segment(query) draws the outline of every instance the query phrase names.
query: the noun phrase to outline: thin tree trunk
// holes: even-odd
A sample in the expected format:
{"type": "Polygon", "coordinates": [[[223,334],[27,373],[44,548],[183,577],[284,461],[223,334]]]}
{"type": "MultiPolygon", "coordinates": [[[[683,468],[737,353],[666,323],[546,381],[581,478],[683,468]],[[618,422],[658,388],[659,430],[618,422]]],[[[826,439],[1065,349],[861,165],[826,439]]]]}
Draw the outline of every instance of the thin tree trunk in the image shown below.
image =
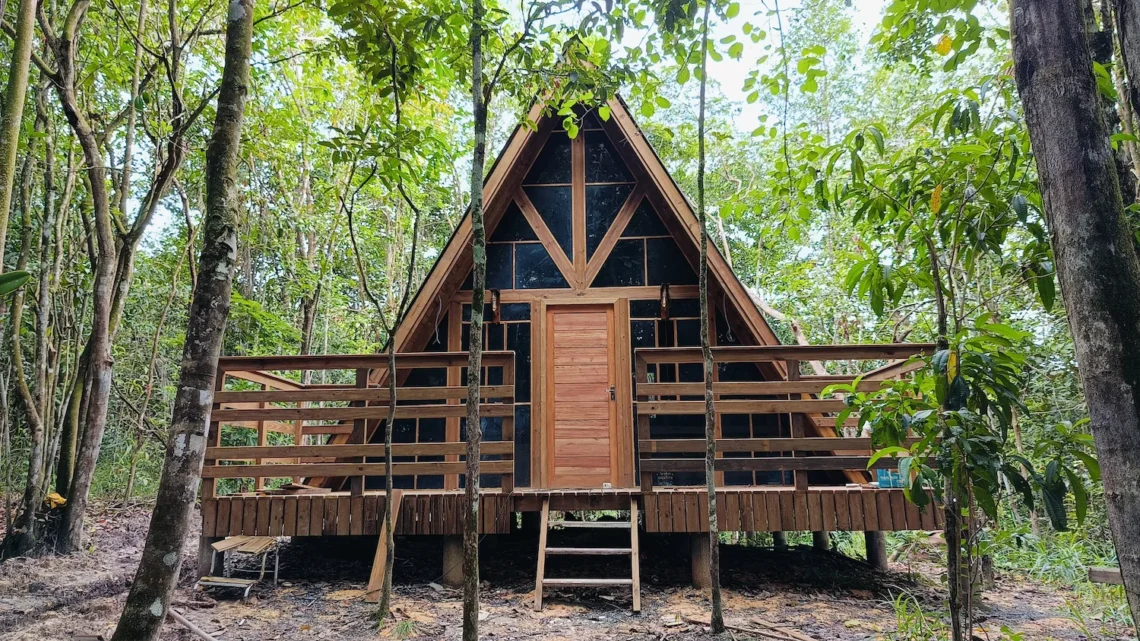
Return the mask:
{"type": "Polygon", "coordinates": [[[249,84],[254,0],[234,0],[228,7],[224,66],[213,132],[206,154],[206,209],[198,273],[203,275],[196,288],[188,322],[178,390],[175,399],[166,458],[142,558],[112,641],[153,641],[158,638],[178,578],[184,543],[189,530],[205,452],[208,425],[225,325],[227,320],[237,253],[237,224],[239,201],[237,183],[243,119],[249,84]]]}
{"type": "Polygon", "coordinates": [[[0,119],[0,273],[3,273],[5,247],[20,134],[26,97],[34,34],[35,14],[38,0],[20,0],[8,74],[8,81],[0,119]]]}
{"type": "Polygon", "coordinates": [[[67,503],[60,525],[61,535],[57,540],[59,550],[64,554],[81,548],[84,514],[106,424],[113,363],[111,349],[111,314],[117,252],[104,162],[98,139],[89,123],[77,96],[78,73],[76,59],[79,32],[91,0],[76,0],[69,11],[60,37],[48,39],[59,67],[54,83],[64,112],[83,152],[89,192],[92,201],[98,250],[93,287],[93,310],[88,368],[89,382],[85,422],[67,503]]]}
{"type": "Polygon", "coordinates": [[[466,419],[466,457],[465,500],[467,508],[464,515],[463,538],[463,602],[462,641],[478,641],[479,613],[479,591],[478,526],[479,518],[480,455],[482,434],[479,404],[482,354],[484,295],[486,272],[486,236],[484,222],[482,186],[486,148],[487,108],[482,66],[483,62],[482,48],[484,9],[482,0],[473,0],[470,36],[472,59],[472,83],[471,90],[474,124],[474,145],[470,181],[473,258],[473,281],[471,322],[469,328],[469,358],[467,382],[466,419]]]}
{"type": "Polygon", "coordinates": [[[1140,521],[1140,264],[1124,214],[1108,131],[1098,108],[1098,95],[1080,9],[1067,0],[1013,0],[1011,25],[1015,73],[1038,170],[1062,290],[1103,476],[1107,511],[1132,617],[1140,622],[1140,539],[1134,530],[1140,521]]]}
{"type": "Polygon", "coordinates": [[[720,582],[719,535],[717,521],[716,482],[715,464],[716,458],[716,418],[713,389],[714,367],[710,336],[710,318],[708,282],[708,263],[709,241],[706,201],[706,151],[705,147],[706,127],[706,95],[709,16],[711,2],[705,2],[701,35],[701,54],[698,129],[698,210],[701,230],[699,263],[700,335],[704,375],[705,437],[706,442],[705,459],[705,474],[708,499],[709,559],[711,598],[710,628],[713,634],[722,634],[725,630],[720,582]]]}

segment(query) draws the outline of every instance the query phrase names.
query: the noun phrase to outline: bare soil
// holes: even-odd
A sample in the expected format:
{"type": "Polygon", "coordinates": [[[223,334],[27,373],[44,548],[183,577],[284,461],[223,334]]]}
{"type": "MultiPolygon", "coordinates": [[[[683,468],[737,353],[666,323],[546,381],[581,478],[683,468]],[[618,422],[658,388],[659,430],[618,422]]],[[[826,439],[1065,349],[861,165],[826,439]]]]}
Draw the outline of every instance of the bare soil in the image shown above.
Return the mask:
{"type": "MultiPolygon", "coordinates": [[[[380,637],[433,640],[459,638],[460,594],[440,586],[442,550],[439,538],[397,539],[394,606],[399,624],[376,628],[375,608],[361,599],[376,543],[376,538],[298,539],[282,546],[280,583],[260,583],[247,603],[233,592],[194,593],[192,572],[197,550],[196,538],[187,541],[183,577],[175,602],[186,617],[220,640],[264,641],[302,639],[354,640],[380,637]]],[[[708,617],[708,594],[690,587],[689,542],[684,536],[644,536],[642,613],[631,614],[629,590],[547,590],[543,612],[532,610],[537,539],[532,533],[485,537],[482,546],[482,638],[499,640],[538,639],[553,641],[697,640],[712,638],[704,627],[691,621],[708,617]]],[[[894,639],[897,625],[892,601],[898,594],[909,593],[928,609],[937,608],[943,597],[938,566],[918,553],[886,573],[876,572],[860,561],[802,548],[782,550],[736,546],[721,547],[727,622],[741,628],[756,628],[760,618],[818,640],[894,639]]],[[[149,507],[110,508],[97,506],[89,525],[90,549],[70,556],[15,559],[0,564],[0,639],[15,641],[66,640],[77,634],[110,636],[140,556],[149,517],[149,507]]],[[[997,640],[1002,626],[1024,634],[1025,641],[1087,639],[1065,613],[1065,589],[999,576],[998,587],[984,596],[978,636],[997,640]]],[[[620,576],[627,567],[621,559],[591,560],[552,558],[547,576],[620,576]]],[[[195,638],[177,624],[169,621],[161,638],[180,641],[195,638]]],[[[737,629],[727,639],[771,638],[737,629]]],[[[1124,639],[1129,630],[1113,630],[1121,636],[1097,636],[1093,639],[1124,639]]]]}

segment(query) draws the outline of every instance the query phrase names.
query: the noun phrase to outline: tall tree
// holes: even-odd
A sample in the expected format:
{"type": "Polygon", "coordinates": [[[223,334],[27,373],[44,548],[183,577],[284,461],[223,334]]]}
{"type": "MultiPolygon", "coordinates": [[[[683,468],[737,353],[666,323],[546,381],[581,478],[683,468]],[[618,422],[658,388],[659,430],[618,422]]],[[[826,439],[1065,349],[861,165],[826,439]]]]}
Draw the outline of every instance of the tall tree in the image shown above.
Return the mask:
{"type": "MultiPolygon", "coordinates": [[[[4,270],[4,257],[9,215],[19,141],[28,84],[29,71],[31,62],[37,0],[20,0],[17,12],[17,23],[11,33],[13,40],[5,97],[0,115],[0,275],[4,270]]],[[[11,28],[5,23],[5,31],[11,28]]]]}
{"type": "Polygon", "coordinates": [[[1140,520],[1140,359],[1140,265],[1123,209],[1108,130],[1098,105],[1099,98],[1081,8],[1069,0],[1013,0],[1011,25],[1015,75],[1034,152],[1062,290],[1103,477],[1109,521],[1133,618],[1140,622],[1140,539],[1135,532],[1140,520]]]}
{"type": "Polygon", "coordinates": [[[720,581],[719,535],[717,523],[716,478],[715,470],[716,452],[716,419],[713,390],[714,366],[709,331],[710,321],[708,279],[708,262],[709,240],[706,201],[706,116],[708,39],[710,8],[713,0],[704,0],[703,16],[701,30],[701,48],[699,72],[698,143],[698,210],[701,232],[699,266],[700,336],[703,363],[706,449],[705,454],[705,474],[708,499],[708,533],[711,601],[710,627],[714,634],[722,634],[725,630],[720,581]]]}
{"type": "Polygon", "coordinates": [[[178,390],[175,399],[164,466],[142,558],[114,636],[113,641],[152,641],[158,638],[175,587],[181,565],[183,546],[190,526],[205,453],[209,421],[223,336],[228,317],[237,250],[237,224],[240,202],[238,179],[243,118],[249,89],[254,0],[233,0],[228,7],[224,65],[212,137],[206,152],[206,206],[198,280],[188,320],[178,390]]]}
{"type": "Polygon", "coordinates": [[[484,7],[482,0],[473,0],[470,31],[471,69],[471,95],[474,126],[474,144],[470,177],[470,213],[472,224],[473,277],[471,322],[469,328],[469,360],[467,373],[465,509],[463,524],[463,600],[462,641],[478,641],[479,604],[478,515],[480,477],[479,468],[482,433],[480,415],[480,392],[484,305],[487,260],[482,191],[487,131],[487,97],[483,76],[484,7]]]}

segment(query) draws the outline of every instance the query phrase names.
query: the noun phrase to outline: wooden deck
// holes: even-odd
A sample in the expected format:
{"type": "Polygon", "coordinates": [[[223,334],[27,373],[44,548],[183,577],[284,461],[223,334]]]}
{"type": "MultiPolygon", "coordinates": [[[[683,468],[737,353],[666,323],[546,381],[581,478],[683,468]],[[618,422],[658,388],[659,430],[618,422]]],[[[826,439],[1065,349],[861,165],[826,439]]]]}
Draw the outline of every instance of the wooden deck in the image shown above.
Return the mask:
{"type": "MultiPolygon", "coordinates": [[[[726,488],[717,491],[718,527],[722,531],[887,531],[940,529],[943,522],[941,512],[929,506],[924,512],[904,499],[903,490],[866,487],[825,487],[800,490],[785,486],[726,488]]],[[[378,536],[386,499],[381,492],[353,496],[348,493],[290,496],[225,496],[202,500],[203,536],[378,536]]],[[[552,510],[604,510],[628,506],[630,496],[639,498],[644,512],[643,530],[648,533],[698,533],[707,531],[707,496],[703,488],[659,488],[645,495],[635,488],[610,490],[519,490],[509,495],[490,489],[480,496],[480,532],[486,534],[509,534],[515,512],[539,512],[543,498],[550,498],[552,510]]],[[[463,491],[404,490],[395,532],[399,535],[457,535],[462,533],[463,491]]]]}

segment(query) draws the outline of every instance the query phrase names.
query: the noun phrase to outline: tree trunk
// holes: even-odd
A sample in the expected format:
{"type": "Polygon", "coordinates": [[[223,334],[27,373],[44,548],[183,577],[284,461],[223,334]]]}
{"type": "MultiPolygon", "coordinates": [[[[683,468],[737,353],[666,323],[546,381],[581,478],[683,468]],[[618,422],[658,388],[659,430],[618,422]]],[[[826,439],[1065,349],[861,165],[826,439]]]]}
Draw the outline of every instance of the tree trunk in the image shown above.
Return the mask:
{"type": "Polygon", "coordinates": [[[701,231],[700,240],[699,279],[700,337],[703,363],[706,449],[705,454],[705,472],[708,503],[709,586],[711,591],[711,603],[710,626],[713,634],[722,634],[725,630],[720,583],[719,548],[719,536],[717,522],[716,481],[715,467],[716,453],[716,418],[713,389],[714,379],[714,366],[711,348],[708,279],[708,263],[709,241],[706,201],[706,153],[705,148],[706,126],[705,122],[709,15],[710,3],[706,1],[703,14],[698,124],[698,209],[701,231]]]}
{"type": "Polygon", "coordinates": [[[478,641],[479,601],[478,525],[479,519],[480,452],[482,435],[479,403],[480,397],[484,296],[486,269],[486,238],[483,207],[483,176],[486,148],[487,112],[486,97],[482,72],[482,49],[484,9],[482,0],[473,0],[470,36],[472,56],[472,83],[471,90],[474,124],[474,145],[470,181],[473,257],[473,282],[471,323],[469,329],[469,356],[466,409],[466,444],[465,510],[463,532],[464,563],[462,641],[478,641]]]}
{"type": "Polygon", "coordinates": [[[13,44],[10,54],[12,58],[9,66],[7,86],[0,119],[0,273],[3,273],[5,247],[19,140],[27,91],[30,63],[34,36],[35,14],[38,0],[20,0],[13,44]]]}
{"type": "Polygon", "coordinates": [[[1011,25],[1016,79],[1037,164],[1061,286],[1102,471],[1108,517],[1133,618],[1140,622],[1140,538],[1134,534],[1140,520],[1140,265],[1124,215],[1108,132],[1098,107],[1098,92],[1079,8],[1067,0],[1013,0],[1011,25]]]}
{"type": "Polygon", "coordinates": [[[224,66],[213,132],[206,154],[206,209],[203,230],[203,246],[199,261],[199,278],[189,316],[178,390],[176,394],[166,458],[141,562],[112,641],[153,641],[157,639],[178,578],[184,544],[190,525],[205,452],[208,425],[225,325],[227,320],[237,253],[238,186],[237,179],[244,108],[248,96],[254,0],[233,0],[228,8],[224,66]]]}
{"type": "Polygon", "coordinates": [[[110,323],[117,250],[106,178],[106,169],[99,142],[84,113],[76,92],[78,77],[76,59],[79,31],[91,0],[76,0],[67,14],[62,34],[49,43],[60,67],[54,84],[66,117],[83,151],[89,192],[93,206],[98,254],[93,285],[93,311],[88,368],[89,384],[85,422],[66,508],[60,522],[59,551],[66,553],[79,549],[82,543],[83,521],[89,491],[106,425],[111,379],[112,360],[110,323]]]}

